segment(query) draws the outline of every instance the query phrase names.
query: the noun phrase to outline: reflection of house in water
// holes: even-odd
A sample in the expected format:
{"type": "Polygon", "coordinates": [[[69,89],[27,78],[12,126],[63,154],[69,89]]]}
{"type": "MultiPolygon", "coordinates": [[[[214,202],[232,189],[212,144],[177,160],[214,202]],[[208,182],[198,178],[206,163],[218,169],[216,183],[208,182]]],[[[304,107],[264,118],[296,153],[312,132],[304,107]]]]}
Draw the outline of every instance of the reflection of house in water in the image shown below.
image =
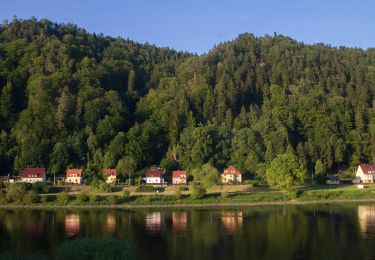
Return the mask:
{"type": "Polygon", "coordinates": [[[114,214],[108,214],[107,216],[106,225],[107,231],[114,233],[116,230],[116,219],[114,214]]]}
{"type": "Polygon", "coordinates": [[[149,212],[151,213],[147,213],[146,220],[146,229],[149,231],[160,231],[161,221],[161,212],[149,212]]]}
{"type": "Polygon", "coordinates": [[[222,212],[221,213],[221,220],[223,224],[224,228],[231,232],[233,232],[242,227],[243,221],[243,212],[241,211],[224,211],[222,212]]]}
{"type": "Polygon", "coordinates": [[[69,214],[65,216],[65,234],[67,237],[71,237],[76,236],[80,234],[80,216],[77,214],[69,214]]]}
{"type": "Polygon", "coordinates": [[[174,212],[176,211],[172,212],[172,221],[173,229],[177,231],[185,230],[187,226],[187,212],[174,212]]]}
{"type": "Polygon", "coordinates": [[[361,205],[359,206],[358,207],[358,217],[359,225],[361,233],[366,233],[370,230],[371,230],[375,229],[375,207],[373,204],[372,206],[368,205],[361,205]]]}

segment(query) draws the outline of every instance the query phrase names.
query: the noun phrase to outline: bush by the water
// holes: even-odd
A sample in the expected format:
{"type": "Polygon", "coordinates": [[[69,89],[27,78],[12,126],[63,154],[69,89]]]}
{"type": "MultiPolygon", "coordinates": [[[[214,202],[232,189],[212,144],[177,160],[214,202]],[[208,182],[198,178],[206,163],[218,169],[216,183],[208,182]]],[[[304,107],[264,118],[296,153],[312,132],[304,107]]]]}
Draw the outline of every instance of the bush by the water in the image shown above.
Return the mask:
{"type": "Polygon", "coordinates": [[[108,195],[106,199],[109,204],[113,205],[117,204],[118,200],[116,195],[108,195]]]}
{"type": "Polygon", "coordinates": [[[23,197],[25,194],[27,190],[26,185],[22,183],[12,183],[8,185],[6,191],[6,195],[5,197],[7,202],[9,203],[14,202],[18,202],[22,201],[23,197]]]}
{"type": "Polygon", "coordinates": [[[84,192],[80,192],[82,193],[77,194],[76,198],[77,202],[82,203],[87,202],[89,199],[88,195],[84,192]]]}
{"type": "Polygon", "coordinates": [[[288,192],[287,190],[287,195],[289,199],[293,200],[298,198],[301,194],[301,191],[299,190],[289,190],[288,192]]]}
{"type": "Polygon", "coordinates": [[[111,186],[107,183],[103,182],[99,184],[99,190],[103,192],[111,192],[111,186]]]}
{"type": "Polygon", "coordinates": [[[226,191],[222,191],[221,195],[220,196],[221,199],[227,199],[229,197],[229,193],[226,191]]]}
{"type": "Polygon", "coordinates": [[[57,259],[70,259],[74,260],[91,259],[124,259],[131,260],[139,258],[137,254],[134,246],[132,246],[127,242],[123,240],[110,239],[90,238],[81,238],[79,239],[71,240],[67,240],[59,247],[57,255],[57,259]]]}
{"type": "Polygon", "coordinates": [[[135,189],[135,192],[154,192],[155,190],[156,189],[152,186],[143,185],[139,186],[135,189]]]}
{"type": "Polygon", "coordinates": [[[258,180],[246,180],[245,179],[244,184],[251,185],[252,187],[256,187],[260,185],[260,181],[258,180]]]}
{"type": "Polygon", "coordinates": [[[90,194],[89,197],[89,201],[92,203],[96,202],[97,200],[98,202],[98,196],[95,194],[90,194]]]}
{"type": "Polygon", "coordinates": [[[66,204],[69,202],[69,195],[67,193],[63,192],[62,193],[58,193],[56,196],[57,202],[58,202],[65,205],[66,204]]]}
{"type": "Polygon", "coordinates": [[[129,199],[130,195],[130,190],[126,188],[124,188],[122,192],[123,198],[125,199],[129,199]]]}
{"type": "Polygon", "coordinates": [[[178,201],[179,200],[182,198],[182,191],[181,193],[180,189],[179,189],[175,191],[175,197],[178,201]]]}
{"type": "Polygon", "coordinates": [[[205,196],[207,192],[205,188],[202,186],[198,185],[194,185],[192,189],[191,196],[191,198],[195,200],[204,198],[204,196],[205,196]]]}
{"type": "Polygon", "coordinates": [[[23,202],[27,204],[33,204],[38,203],[40,199],[38,193],[36,191],[32,190],[28,191],[23,197],[23,202]]]}

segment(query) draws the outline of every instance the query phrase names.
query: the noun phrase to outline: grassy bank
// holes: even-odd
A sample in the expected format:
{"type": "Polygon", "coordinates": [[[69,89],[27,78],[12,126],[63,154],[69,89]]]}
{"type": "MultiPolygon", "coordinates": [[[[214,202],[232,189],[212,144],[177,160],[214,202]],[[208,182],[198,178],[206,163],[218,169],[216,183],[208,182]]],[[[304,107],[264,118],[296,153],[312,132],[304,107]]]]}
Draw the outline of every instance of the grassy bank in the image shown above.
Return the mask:
{"type": "Polygon", "coordinates": [[[179,196],[160,194],[153,194],[143,195],[134,194],[125,196],[121,193],[93,194],[88,193],[86,198],[82,199],[79,194],[64,194],[62,197],[61,194],[42,194],[39,201],[35,203],[27,203],[20,201],[9,203],[4,202],[0,203],[3,207],[12,206],[27,206],[50,207],[77,207],[81,206],[96,207],[120,206],[127,207],[154,206],[196,206],[219,205],[241,205],[274,204],[297,204],[326,202],[335,201],[333,202],[346,201],[368,201],[375,200],[375,186],[369,186],[362,190],[357,189],[356,186],[312,186],[308,187],[301,187],[294,192],[290,193],[278,191],[274,191],[267,188],[250,189],[234,192],[213,192],[206,194],[202,199],[194,199],[188,194],[183,194],[179,196]],[[65,196],[65,200],[61,198],[65,196]]]}

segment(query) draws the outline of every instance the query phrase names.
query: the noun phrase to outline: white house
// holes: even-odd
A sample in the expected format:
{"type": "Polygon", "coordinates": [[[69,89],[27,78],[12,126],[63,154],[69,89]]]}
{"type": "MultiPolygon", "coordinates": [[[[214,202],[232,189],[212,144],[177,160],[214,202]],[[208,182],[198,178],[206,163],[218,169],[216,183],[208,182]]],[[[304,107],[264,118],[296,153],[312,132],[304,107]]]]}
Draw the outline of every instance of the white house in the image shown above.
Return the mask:
{"type": "Polygon", "coordinates": [[[104,176],[106,180],[106,183],[111,184],[115,183],[116,181],[117,172],[116,169],[106,168],[107,169],[103,169],[103,172],[102,170],[104,176]]]}
{"type": "Polygon", "coordinates": [[[65,181],[66,183],[81,184],[83,183],[83,170],[81,169],[68,169],[66,172],[66,177],[65,181]]]}
{"type": "Polygon", "coordinates": [[[20,181],[23,182],[31,183],[40,182],[45,183],[46,181],[46,177],[45,168],[26,168],[22,171],[20,181]]]}
{"type": "Polygon", "coordinates": [[[164,171],[159,168],[154,168],[156,169],[149,169],[146,173],[146,184],[152,184],[161,185],[165,184],[164,177],[164,171]]]}
{"type": "Polygon", "coordinates": [[[224,171],[221,175],[221,179],[222,183],[241,183],[242,181],[242,175],[240,171],[235,168],[237,167],[230,165],[232,166],[230,166],[224,170],[224,171]]]}
{"type": "Polygon", "coordinates": [[[374,183],[375,177],[375,165],[365,164],[361,164],[360,166],[359,164],[356,174],[356,178],[360,179],[360,182],[363,183],[374,183]]]}

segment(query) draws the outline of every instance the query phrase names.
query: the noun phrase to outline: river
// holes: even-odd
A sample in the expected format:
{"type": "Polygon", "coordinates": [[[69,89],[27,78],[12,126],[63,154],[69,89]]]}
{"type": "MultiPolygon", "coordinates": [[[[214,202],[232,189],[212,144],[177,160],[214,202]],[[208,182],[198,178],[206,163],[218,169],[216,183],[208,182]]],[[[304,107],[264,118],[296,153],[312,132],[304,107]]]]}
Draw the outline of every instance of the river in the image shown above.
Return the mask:
{"type": "Polygon", "coordinates": [[[66,240],[88,237],[103,238],[113,238],[126,241],[135,246],[141,259],[297,259],[354,259],[375,258],[375,204],[328,204],[322,205],[255,206],[230,208],[226,207],[199,209],[138,209],[134,210],[116,209],[0,209],[0,253],[31,255],[37,252],[50,258],[55,255],[60,245],[66,240]]]}

